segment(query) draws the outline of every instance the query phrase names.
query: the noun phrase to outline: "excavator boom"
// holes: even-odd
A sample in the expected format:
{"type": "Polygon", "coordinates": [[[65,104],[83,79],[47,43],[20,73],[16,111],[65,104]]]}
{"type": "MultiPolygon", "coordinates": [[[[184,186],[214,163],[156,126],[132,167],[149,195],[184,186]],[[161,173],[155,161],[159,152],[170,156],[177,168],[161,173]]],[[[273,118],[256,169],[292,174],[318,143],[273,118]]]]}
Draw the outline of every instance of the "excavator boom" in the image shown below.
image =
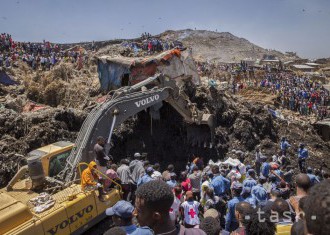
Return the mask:
{"type": "Polygon", "coordinates": [[[174,107],[183,117],[186,122],[190,124],[206,124],[213,128],[213,115],[204,113],[198,110],[195,105],[191,103],[185,94],[178,87],[175,80],[167,78],[159,74],[131,87],[120,89],[114,93],[111,99],[107,100],[93,109],[84,122],[76,140],[75,147],[68,158],[66,165],[59,178],[64,179],[67,184],[76,178],[76,168],[80,162],[88,162],[94,159],[93,147],[98,136],[108,137],[108,143],[110,140],[113,129],[135,114],[152,106],[162,101],[166,101],[174,107]],[[151,83],[158,85],[151,89],[139,89],[151,83]]]}

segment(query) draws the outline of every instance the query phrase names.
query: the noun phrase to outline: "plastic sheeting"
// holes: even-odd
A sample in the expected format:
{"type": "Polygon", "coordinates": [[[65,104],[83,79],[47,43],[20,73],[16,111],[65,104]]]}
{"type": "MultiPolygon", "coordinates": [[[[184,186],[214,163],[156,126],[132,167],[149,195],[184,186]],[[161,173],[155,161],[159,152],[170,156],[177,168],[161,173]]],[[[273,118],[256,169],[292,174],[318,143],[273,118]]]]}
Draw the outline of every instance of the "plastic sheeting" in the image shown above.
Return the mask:
{"type": "Polygon", "coordinates": [[[17,83],[17,82],[10,78],[11,77],[4,72],[5,71],[0,71],[0,83],[4,85],[16,85],[17,83]]]}
{"type": "Polygon", "coordinates": [[[124,65],[115,63],[107,63],[107,61],[103,60],[99,60],[98,63],[98,68],[99,78],[101,90],[108,91],[110,90],[119,88],[121,85],[121,79],[124,74],[130,73],[130,71],[128,67],[124,65]]]}

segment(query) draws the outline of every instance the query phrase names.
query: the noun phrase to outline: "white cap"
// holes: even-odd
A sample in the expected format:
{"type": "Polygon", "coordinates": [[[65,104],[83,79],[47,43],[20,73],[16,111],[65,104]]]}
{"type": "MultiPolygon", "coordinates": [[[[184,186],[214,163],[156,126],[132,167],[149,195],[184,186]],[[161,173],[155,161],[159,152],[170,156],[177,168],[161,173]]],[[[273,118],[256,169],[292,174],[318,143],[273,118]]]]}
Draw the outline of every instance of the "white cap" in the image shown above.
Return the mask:
{"type": "Polygon", "coordinates": [[[141,157],[141,154],[137,152],[137,153],[134,154],[134,156],[135,158],[140,157],[141,157]]]}

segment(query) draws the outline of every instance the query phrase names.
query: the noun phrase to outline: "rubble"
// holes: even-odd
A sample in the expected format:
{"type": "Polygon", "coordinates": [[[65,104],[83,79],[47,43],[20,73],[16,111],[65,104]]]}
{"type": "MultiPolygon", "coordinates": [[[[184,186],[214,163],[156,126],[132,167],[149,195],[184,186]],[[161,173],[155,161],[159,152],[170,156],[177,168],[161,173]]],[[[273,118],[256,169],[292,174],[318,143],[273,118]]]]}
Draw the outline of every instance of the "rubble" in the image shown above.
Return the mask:
{"type": "Polygon", "coordinates": [[[330,163],[326,156],[330,150],[330,146],[329,142],[324,142],[311,124],[292,122],[275,118],[268,112],[267,106],[261,104],[248,102],[242,99],[220,91],[214,91],[210,92],[206,87],[200,87],[193,93],[192,101],[197,103],[201,107],[207,108],[216,115],[217,126],[215,130],[215,144],[214,148],[199,148],[193,147],[185,142],[186,134],[186,128],[180,115],[175,112],[169,105],[165,104],[161,111],[161,120],[152,124],[152,136],[150,131],[151,127],[151,121],[149,116],[143,112],[139,114],[136,120],[131,120],[115,133],[114,139],[114,146],[111,151],[112,155],[117,160],[123,157],[130,156],[136,151],[140,151],[148,153],[148,159],[152,162],[160,162],[162,166],[170,162],[181,168],[194,156],[202,156],[205,163],[210,159],[216,160],[218,159],[223,160],[225,157],[232,156],[232,150],[240,150],[246,153],[246,157],[245,164],[253,164],[254,158],[254,150],[257,146],[261,148],[263,153],[271,160],[272,155],[279,152],[279,141],[282,136],[287,136],[293,147],[288,151],[292,167],[297,165],[297,158],[296,151],[300,142],[306,143],[310,152],[311,159],[308,164],[318,168],[325,162],[328,167],[330,163]]]}
{"type": "MultiPolygon", "coordinates": [[[[200,110],[207,109],[215,115],[216,122],[215,135],[215,141],[212,147],[208,146],[192,147],[187,140],[187,126],[180,115],[169,105],[165,103],[160,112],[161,120],[152,120],[147,112],[142,112],[127,120],[114,132],[111,153],[115,160],[130,156],[135,152],[148,153],[148,158],[152,163],[159,162],[163,167],[172,162],[180,169],[195,156],[203,157],[205,163],[210,159],[216,160],[228,157],[235,157],[232,150],[240,150],[246,153],[245,163],[253,164],[254,150],[258,145],[264,154],[270,159],[273,154],[279,151],[278,141],[285,135],[293,146],[288,152],[290,156],[292,166],[296,166],[296,148],[300,142],[306,143],[312,159],[307,163],[314,167],[320,167],[323,161],[330,167],[330,160],[326,157],[330,151],[330,143],[323,141],[314,128],[311,120],[303,120],[291,113],[281,112],[287,118],[283,120],[274,117],[269,113],[268,108],[276,109],[274,102],[275,97],[259,89],[247,89],[235,96],[223,89],[208,88],[207,79],[203,79],[201,86],[185,91],[200,110]]],[[[54,142],[62,140],[74,141],[81,126],[88,113],[96,104],[101,97],[96,66],[91,58],[81,70],[77,70],[74,64],[62,62],[49,71],[33,71],[24,63],[18,61],[18,67],[5,70],[19,84],[12,86],[0,87],[0,186],[4,186],[25,162],[25,156],[29,151],[54,142]]],[[[106,55],[117,56],[131,56],[132,51],[118,44],[111,44],[90,55],[89,57],[106,55]]],[[[199,39],[194,41],[191,34],[197,33],[199,37],[203,37],[201,33],[196,31],[192,32],[188,31],[179,33],[183,42],[192,42],[194,57],[204,61],[209,53],[202,53],[204,49],[196,44],[199,39]]],[[[209,75],[213,77],[220,77],[228,80],[231,75],[227,72],[217,74],[211,71],[209,75]]],[[[229,35],[216,34],[214,40],[224,41],[233,37],[229,35]]],[[[217,58],[218,62],[224,59],[237,60],[230,52],[225,58],[217,58]]],[[[241,40],[239,44],[251,48],[253,45],[241,40]]],[[[264,51],[255,46],[255,54],[258,55],[264,51]]],[[[176,36],[170,31],[162,36],[176,36]]],[[[217,50],[211,52],[221,54],[217,50]]]]}
{"type": "Polygon", "coordinates": [[[2,108],[0,118],[0,186],[4,186],[10,180],[20,167],[25,164],[25,156],[30,151],[45,145],[61,140],[65,140],[74,141],[82,123],[87,115],[87,112],[72,109],[50,108],[27,113],[18,113],[11,109],[2,108]]]}

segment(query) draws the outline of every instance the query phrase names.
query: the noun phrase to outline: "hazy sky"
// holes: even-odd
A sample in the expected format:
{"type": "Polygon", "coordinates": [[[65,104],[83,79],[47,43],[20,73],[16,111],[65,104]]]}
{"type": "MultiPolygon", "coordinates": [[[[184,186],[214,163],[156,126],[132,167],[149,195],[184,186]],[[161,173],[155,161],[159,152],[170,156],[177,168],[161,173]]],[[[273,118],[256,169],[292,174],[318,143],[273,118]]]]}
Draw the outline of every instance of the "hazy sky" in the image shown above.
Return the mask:
{"type": "Polygon", "coordinates": [[[25,41],[40,41],[44,39],[54,42],[75,42],[95,40],[104,40],[116,38],[133,38],[139,36],[145,31],[155,35],[169,29],[180,29],[193,28],[230,32],[236,36],[243,37],[256,44],[265,48],[277,49],[281,51],[296,51],[300,56],[312,58],[321,57],[330,57],[330,0],[169,0],[163,1],[155,0],[32,0],[0,0],[0,32],[7,32],[13,34],[14,40],[25,41]]]}

